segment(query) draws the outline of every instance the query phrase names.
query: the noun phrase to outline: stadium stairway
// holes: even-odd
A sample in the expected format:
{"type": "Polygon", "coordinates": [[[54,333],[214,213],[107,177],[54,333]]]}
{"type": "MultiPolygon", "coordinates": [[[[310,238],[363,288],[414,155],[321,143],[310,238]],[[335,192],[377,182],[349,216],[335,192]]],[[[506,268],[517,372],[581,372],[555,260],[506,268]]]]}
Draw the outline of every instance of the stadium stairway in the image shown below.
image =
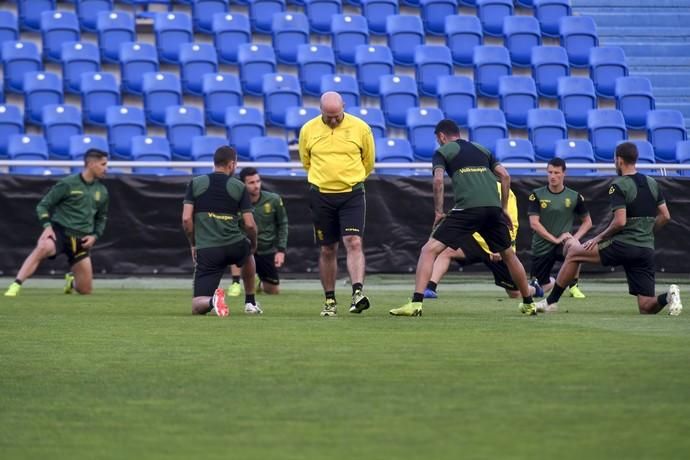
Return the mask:
{"type": "Polygon", "coordinates": [[[690,126],[690,0],[571,0],[574,14],[587,15],[592,16],[596,23],[601,45],[621,46],[625,51],[630,75],[646,77],[651,81],[657,109],[670,109],[679,110],[685,118],[686,128],[690,126]]]}

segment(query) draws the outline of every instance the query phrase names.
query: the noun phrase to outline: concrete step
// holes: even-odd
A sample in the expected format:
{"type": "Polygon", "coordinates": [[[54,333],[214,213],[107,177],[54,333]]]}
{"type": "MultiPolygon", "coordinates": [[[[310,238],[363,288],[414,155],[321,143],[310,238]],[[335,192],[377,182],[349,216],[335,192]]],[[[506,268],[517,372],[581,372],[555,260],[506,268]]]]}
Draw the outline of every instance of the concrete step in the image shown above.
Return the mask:
{"type": "Polygon", "coordinates": [[[690,86],[679,86],[675,87],[653,87],[653,93],[657,101],[666,102],[671,102],[675,101],[680,102],[690,102],[690,86]]]}
{"type": "Polygon", "coordinates": [[[632,70],[629,75],[636,76],[647,77],[651,82],[653,88],[660,87],[674,87],[678,88],[683,87],[688,87],[690,84],[690,72],[660,72],[638,71],[632,70]]]}
{"type": "Polygon", "coordinates": [[[655,105],[656,109],[673,110],[677,110],[681,112],[685,118],[690,118],[690,102],[661,102],[657,101],[655,105]]]}
{"type": "Polygon", "coordinates": [[[646,12],[621,14],[621,12],[595,12],[585,14],[592,17],[598,26],[605,27],[667,27],[683,27],[687,29],[690,22],[690,12],[686,11],[684,12],[664,13],[646,12]]]}
{"type": "Polygon", "coordinates": [[[656,9],[675,8],[690,8],[690,0],[571,0],[571,4],[574,9],[593,7],[594,8],[652,8],[656,9]]]}
{"type": "Polygon", "coordinates": [[[684,27],[612,27],[597,27],[597,32],[600,40],[611,40],[631,42],[637,42],[652,41],[657,42],[661,41],[666,42],[686,42],[690,44],[690,27],[684,27]]]}
{"type": "Polygon", "coordinates": [[[608,46],[619,46],[623,48],[627,57],[690,57],[690,46],[685,43],[668,43],[658,44],[651,41],[647,42],[626,42],[615,40],[605,40],[602,44],[608,46]]]}

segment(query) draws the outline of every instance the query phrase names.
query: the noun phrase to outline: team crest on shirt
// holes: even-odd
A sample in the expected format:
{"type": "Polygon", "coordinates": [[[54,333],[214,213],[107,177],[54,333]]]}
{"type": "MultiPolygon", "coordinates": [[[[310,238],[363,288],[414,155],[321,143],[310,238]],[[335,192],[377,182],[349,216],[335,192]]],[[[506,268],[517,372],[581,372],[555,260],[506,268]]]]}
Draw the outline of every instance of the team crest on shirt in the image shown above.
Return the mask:
{"type": "Polygon", "coordinates": [[[265,214],[269,214],[272,212],[272,208],[271,203],[268,202],[263,205],[264,212],[265,214]]]}
{"type": "Polygon", "coordinates": [[[534,201],[536,200],[536,196],[533,192],[532,194],[530,194],[529,199],[530,201],[534,201]]]}
{"type": "Polygon", "coordinates": [[[566,208],[569,208],[570,207],[572,203],[570,198],[566,198],[564,203],[566,208]]]}
{"type": "Polygon", "coordinates": [[[543,209],[546,209],[548,206],[548,202],[544,200],[543,199],[540,203],[540,207],[543,209]]]}
{"type": "Polygon", "coordinates": [[[98,202],[99,200],[100,202],[101,195],[100,191],[96,191],[94,194],[94,200],[98,202]]]}
{"type": "Polygon", "coordinates": [[[613,194],[615,191],[615,186],[611,186],[609,189],[609,195],[613,194]]]}

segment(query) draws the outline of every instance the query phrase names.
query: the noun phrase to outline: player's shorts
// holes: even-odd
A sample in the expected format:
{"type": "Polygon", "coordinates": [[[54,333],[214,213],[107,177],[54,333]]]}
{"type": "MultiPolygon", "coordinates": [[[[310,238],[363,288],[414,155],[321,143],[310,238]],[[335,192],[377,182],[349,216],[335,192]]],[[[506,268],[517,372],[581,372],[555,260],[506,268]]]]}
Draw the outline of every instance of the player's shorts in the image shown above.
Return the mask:
{"type": "Polygon", "coordinates": [[[50,223],[55,233],[55,240],[56,254],[49,259],[54,259],[61,254],[65,254],[68,259],[68,263],[70,267],[82,260],[90,256],[90,251],[82,246],[81,239],[80,237],[68,236],[65,231],[65,228],[56,223],[50,223]]]}
{"type": "Polygon", "coordinates": [[[552,247],[548,253],[532,257],[531,277],[536,279],[540,285],[547,285],[550,281],[552,270],[556,262],[564,262],[563,249],[563,243],[552,247]]]}
{"type": "Polygon", "coordinates": [[[630,294],[635,296],[639,295],[649,297],[655,297],[655,272],[654,249],[636,246],[612,240],[602,241],[598,246],[602,266],[623,266],[625,271],[630,294]]]}
{"type": "Polygon", "coordinates": [[[471,235],[462,241],[459,247],[465,255],[465,260],[460,263],[463,265],[471,265],[477,263],[484,263],[493,274],[495,285],[512,291],[519,290],[513,281],[507,266],[503,261],[495,262],[491,261],[489,256],[471,235]]]}
{"type": "Polygon", "coordinates": [[[256,267],[256,272],[260,280],[274,285],[280,284],[278,270],[275,266],[275,253],[269,253],[267,254],[256,254],[254,255],[256,267]]]}
{"type": "Polygon", "coordinates": [[[224,274],[230,265],[235,265],[241,267],[245,262],[250,254],[251,249],[249,240],[245,239],[241,241],[227,246],[197,249],[196,254],[196,264],[194,273],[193,294],[194,297],[206,296],[212,296],[219,285],[224,274]]]}
{"type": "Polygon", "coordinates": [[[350,235],[363,236],[365,221],[366,205],[364,187],[349,192],[337,193],[321,193],[313,185],[310,189],[310,207],[313,221],[315,240],[320,245],[329,245],[337,242],[344,236],[350,235]]]}
{"type": "Polygon", "coordinates": [[[477,232],[483,237],[492,252],[501,252],[511,246],[511,239],[507,222],[505,215],[500,207],[479,207],[463,210],[451,211],[438,225],[433,231],[431,237],[456,250],[460,246],[465,238],[477,232]]]}

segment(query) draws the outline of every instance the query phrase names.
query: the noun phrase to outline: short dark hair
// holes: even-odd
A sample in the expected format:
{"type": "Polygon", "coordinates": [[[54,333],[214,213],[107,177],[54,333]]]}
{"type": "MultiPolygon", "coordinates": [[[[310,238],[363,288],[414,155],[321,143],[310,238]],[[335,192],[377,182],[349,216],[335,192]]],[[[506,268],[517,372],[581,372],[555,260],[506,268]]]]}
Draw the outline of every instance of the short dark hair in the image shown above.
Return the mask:
{"type": "Polygon", "coordinates": [[[561,167],[564,172],[566,169],[566,161],[562,158],[558,157],[554,157],[548,161],[547,166],[549,165],[555,167],[561,167]]]}
{"type": "Polygon", "coordinates": [[[257,169],[253,167],[244,167],[240,172],[239,176],[241,181],[244,182],[247,177],[257,175],[258,173],[257,169]]]}
{"type": "Polygon", "coordinates": [[[620,144],[616,147],[615,154],[616,157],[621,157],[625,164],[634,165],[637,160],[639,155],[637,147],[634,143],[630,142],[625,142],[620,144]]]}
{"type": "Polygon", "coordinates": [[[228,146],[221,146],[215,151],[214,156],[214,166],[218,166],[223,167],[227,166],[230,162],[234,162],[237,158],[237,154],[235,148],[228,146]]]}
{"type": "Polygon", "coordinates": [[[460,129],[456,122],[452,120],[448,119],[442,119],[436,126],[434,132],[436,134],[443,134],[447,136],[460,136],[460,129]]]}
{"type": "Polygon", "coordinates": [[[86,151],[84,155],[83,160],[85,165],[92,161],[99,161],[104,158],[108,159],[108,154],[104,151],[97,149],[93,148],[86,151]]]}

